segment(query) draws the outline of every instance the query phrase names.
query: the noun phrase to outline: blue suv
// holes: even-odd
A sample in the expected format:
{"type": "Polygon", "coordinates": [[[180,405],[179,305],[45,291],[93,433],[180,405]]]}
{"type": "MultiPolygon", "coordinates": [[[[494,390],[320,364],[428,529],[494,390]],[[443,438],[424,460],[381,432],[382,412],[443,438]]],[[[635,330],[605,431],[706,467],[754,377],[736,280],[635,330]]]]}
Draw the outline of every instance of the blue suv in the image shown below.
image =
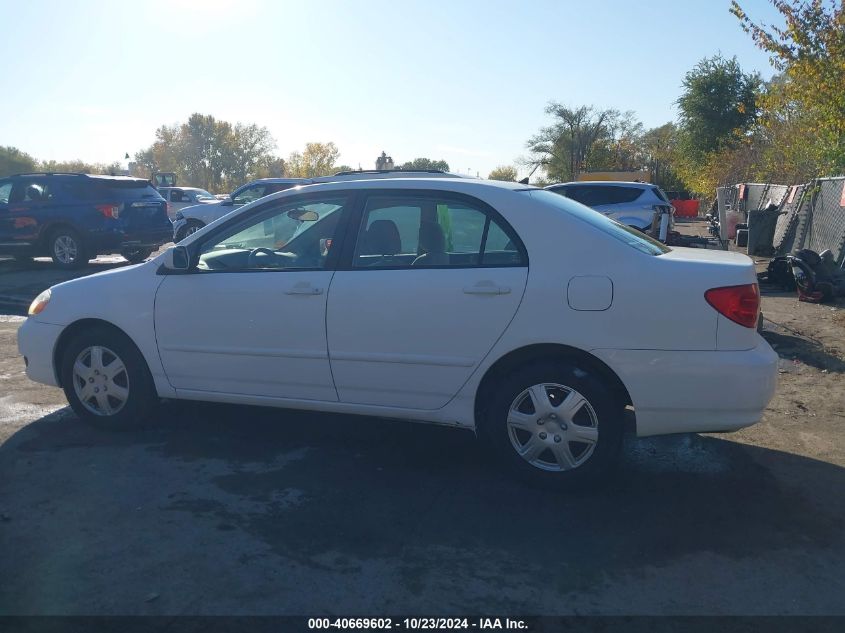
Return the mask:
{"type": "Polygon", "coordinates": [[[30,173],[0,179],[0,253],[21,259],[49,255],[58,267],[71,268],[83,266],[99,254],[119,253],[133,263],[141,261],[162,245],[172,240],[172,225],[167,214],[167,203],[149,181],[137,178],[66,173],[30,173]]]}

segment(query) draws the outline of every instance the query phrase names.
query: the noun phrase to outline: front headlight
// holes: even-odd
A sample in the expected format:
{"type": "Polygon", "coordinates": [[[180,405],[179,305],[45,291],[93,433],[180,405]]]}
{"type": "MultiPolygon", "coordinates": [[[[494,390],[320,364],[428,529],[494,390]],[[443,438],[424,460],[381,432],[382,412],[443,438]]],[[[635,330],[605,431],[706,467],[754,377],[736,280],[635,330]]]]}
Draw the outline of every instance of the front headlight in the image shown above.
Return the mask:
{"type": "Polygon", "coordinates": [[[27,315],[32,316],[40,314],[47,306],[51,297],[51,289],[47,289],[39,294],[33,301],[30,306],[27,315]]]}
{"type": "Polygon", "coordinates": [[[177,220],[183,220],[184,218],[184,217],[181,211],[177,211],[174,217],[176,221],[177,220]]]}

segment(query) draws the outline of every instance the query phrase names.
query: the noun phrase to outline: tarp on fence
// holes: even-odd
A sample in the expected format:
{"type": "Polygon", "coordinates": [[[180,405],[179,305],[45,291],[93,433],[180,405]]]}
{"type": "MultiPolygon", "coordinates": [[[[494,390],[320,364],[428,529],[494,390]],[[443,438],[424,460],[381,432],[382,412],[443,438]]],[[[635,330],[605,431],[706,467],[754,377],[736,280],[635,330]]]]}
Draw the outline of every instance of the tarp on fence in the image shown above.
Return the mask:
{"type": "Polygon", "coordinates": [[[736,222],[749,222],[748,254],[753,255],[783,255],[805,248],[819,252],[830,250],[839,266],[845,267],[845,177],[815,179],[809,183],[790,186],[774,184],[744,183],[716,189],[722,240],[735,237],[736,222]],[[778,205],[777,214],[763,211],[770,202],[778,205]]]}

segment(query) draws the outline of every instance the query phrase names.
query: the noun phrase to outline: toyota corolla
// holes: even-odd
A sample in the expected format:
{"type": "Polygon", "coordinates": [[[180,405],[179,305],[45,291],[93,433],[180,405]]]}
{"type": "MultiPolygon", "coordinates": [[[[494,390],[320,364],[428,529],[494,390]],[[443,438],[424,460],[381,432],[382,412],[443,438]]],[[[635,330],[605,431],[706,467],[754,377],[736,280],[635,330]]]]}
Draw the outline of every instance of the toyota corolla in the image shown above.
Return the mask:
{"type": "Polygon", "coordinates": [[[185,399],[316,410],[414,420],[473,429],[506,468],[549,485],[576,486],[598,480],[616,462],[628,418],[638,435],[732,431],[758,422],[775,389],[777,356],[756,331],[761,300],[751,259],[735,253],[669,247],[560,195],[520,184],[464,179],[394,179],[312,184],[262,198],[197,231],[179,245],[144,263],[59,284],[38,296],[18,335],[30,379],[63,388],[71,407],[83,421],[122,430],[145,422],[160,399],[185,399]]]}

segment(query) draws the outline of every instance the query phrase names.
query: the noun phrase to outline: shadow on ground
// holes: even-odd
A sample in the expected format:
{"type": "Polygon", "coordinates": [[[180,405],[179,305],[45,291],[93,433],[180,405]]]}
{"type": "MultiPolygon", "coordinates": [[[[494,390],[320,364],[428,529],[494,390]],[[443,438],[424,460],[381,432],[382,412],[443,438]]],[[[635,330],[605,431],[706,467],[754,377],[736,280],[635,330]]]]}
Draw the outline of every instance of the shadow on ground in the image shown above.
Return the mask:
{"type": "MultiPolygon", "coordinates": [[[[775,551],[807,547],[826,548],[841,542],[843,511],[838,491],[845,490],[845,470],[831,464],[709,436],[681,436],[629,441],[619,473],[608,486],[590,492],[562,494],[528,488],[504,475],[484,457],[470,432],[359,417],[175,402],[163,407],[153,428],[119,435],[83,427],[66,408],[32,423],[0,447],[0,528],[7,544],[28,541],[3,574],[26,576],[28,560],[47,560],[60,545],[49,538],[35,541],[22,532],[36,525],[48,535],[71,529],[74,548],[97,548],[106,535],[120,541],[129,566],[148,538],[177,517],[190,530],[176,532],[187,550],[201,542],[205,558],[231,560],[238,539],[260,544],[261,556],[275,556],[304,568],[356,575],[364,561],[388,561],[407,592],[423,592],[431,578],[444,573],[506,584],[514,577],[561,591],[588,591],[604,575],[663,565],[687,555],[705,552],[733,559],[752,559],[775,551]]],[[[498,607],[526,608],[518,599],[502,595],[498,607]]],[[[250,565],[249,546],[236,557],[242,565],[250,565]]]]}

